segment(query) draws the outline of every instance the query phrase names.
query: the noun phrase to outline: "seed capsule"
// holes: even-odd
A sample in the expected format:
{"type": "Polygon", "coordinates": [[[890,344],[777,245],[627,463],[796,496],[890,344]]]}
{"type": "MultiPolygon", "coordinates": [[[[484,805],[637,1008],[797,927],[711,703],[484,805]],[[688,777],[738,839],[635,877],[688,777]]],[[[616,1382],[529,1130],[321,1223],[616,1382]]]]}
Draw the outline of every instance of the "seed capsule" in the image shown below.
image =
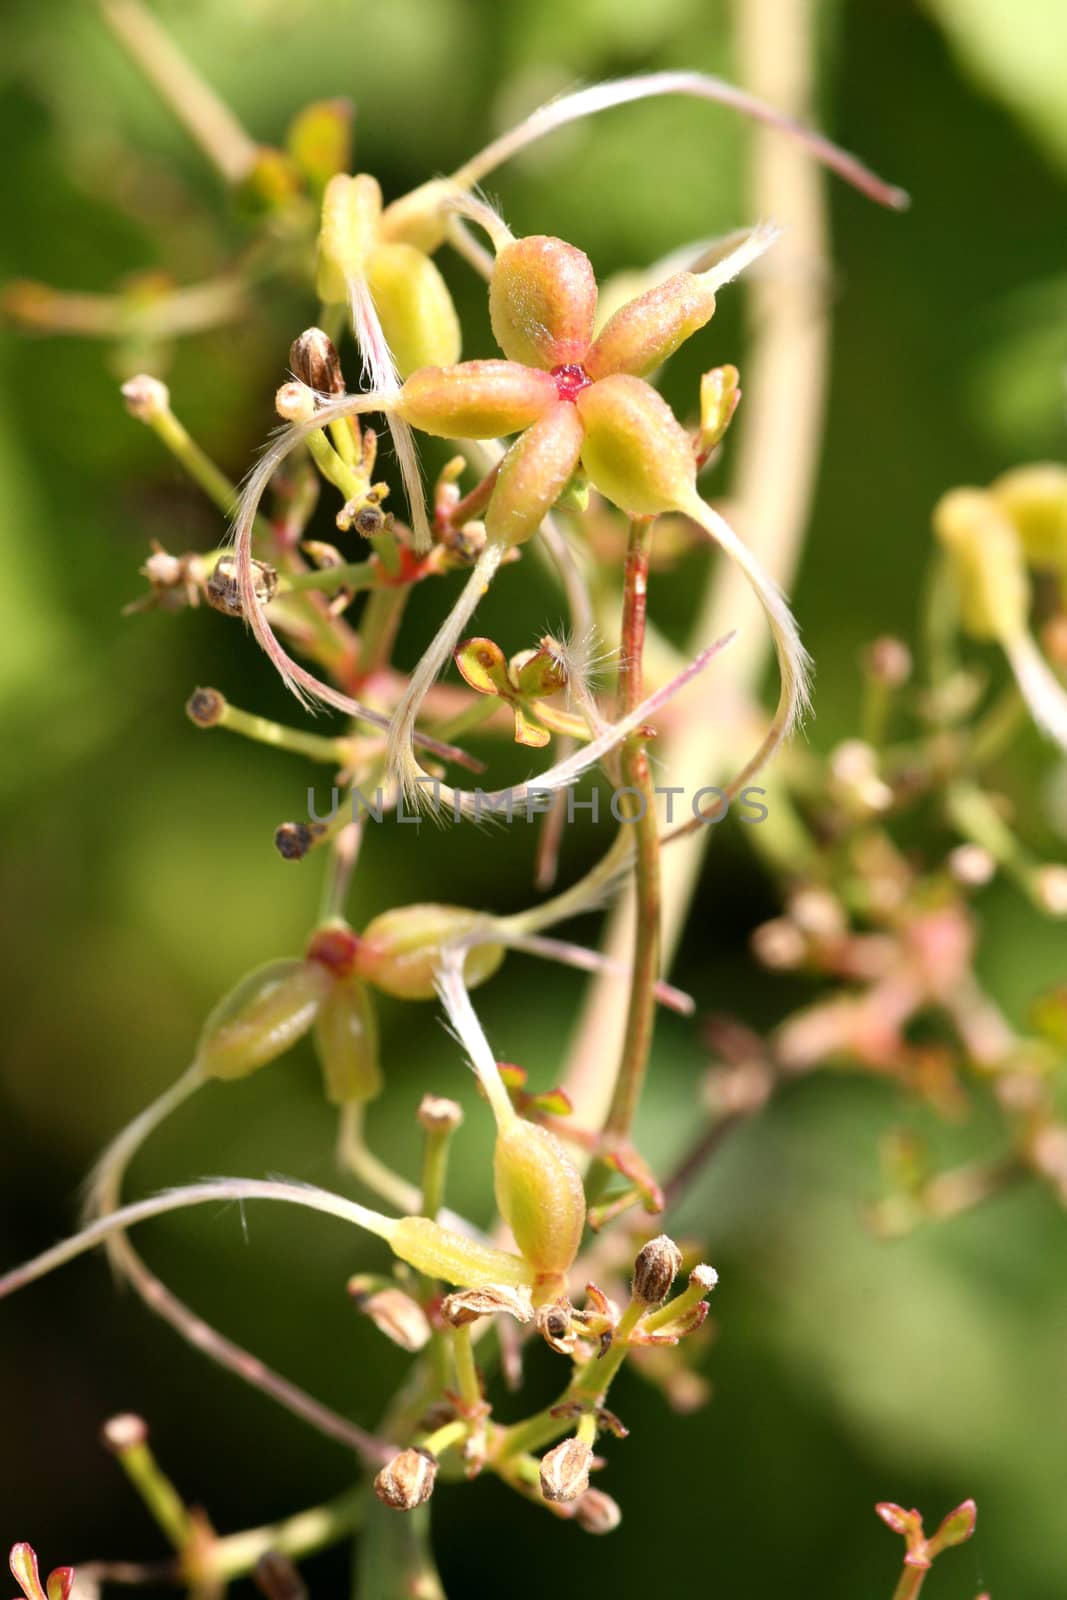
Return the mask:
{"type": "Polygon", "coordinates": [[[364,983],[353,976],[332,983],[320,1004],[314,1026],[314,1044],[323,1073],[327,1097],[334,1104],[361,1103],[374,1099],[381,1093],[383,1082],[379,1059],[377,1021],[373,1002],[364,983]]]}
{"type": "Polygon", "coordinates": [[[588,372],[594,379],[616,373],[644,377],[666,361],[679,347],[712,318],[716,305],[715,293],[704,278],[683,271],[627,303],[611,317],[588,352],[585,363],[588,372]]]}
{"type": "Polygon", "coordinates": [[[499,1130],[494,1157],[494,1180],[497,1202],[523,1256],[535,1270],[540,1281],[537,1300],[557,1299],[564,1287],[562,1279],[577,1254],[585,1222],[585,1198],[581,1178],[559,1140],[549,1130],[517,1117],[499,1130]]]}
{"type": "Polygon", "coordinates": [[[369,258],[367,269],[368,282],[381,323],[401,377],[406,377],[422,367],[446,367],[458,361],[461,344],[460,326],[450,292],[436,265],[427,255],[406,243],[379,245],[369,258]]]}
{"type": "Polygon", "coordinates": [[[556,384],[550,375],[503,360],[468,361],[454,366],[429,367],[416,372],[404,383],[396,407],[402,418],[420,431],[447,438],[493,438],[517,433],[536,420],[543,411],[557,399],[556,384]]]}
{"type": "Polygon", "coordinates": [[[551,236],[530,236],[506,245],[497,255],[490,281],[489,301],[492,330],[501,349],[514,362],[550,370],[558,366],[581,363],[592,338],[597,299],[596,279],[588,257],[579,249],[551,236]]]}
{"type": "MultiPolygon", "coordinates": [[[[471,930],[481,920],[478,913],[457,907],[430,903],[398,907],[371,920],[362,934],[357,972],[373,985],[400,999],[431,1000],[435,993],[435,974],[443,944],[471,930]]],[[[464,977],[467,988],[477,987],[495,972],[504,958],[503,946],[489,943],[476,945],[466,955],[464,977]]]]}
{"type": "Polygon", "coordinates": [[[353,276],[364,277],[368,259],[378,240],[382,203],[381,189],[376,180],[367,174],[352,176],[339,173],[329,180],[324,192],[318,250],[317,293],[326,304],[344,304],[348,298],[348,279],[353,276]]]}
{"type": "Polygon", "coordinates": [[[567,401],[557,401],[512,445],[502,463],[485,518],[486,532],[490,539],[511,546],[522,544],[534,534],[562,493],[577,467],[582,447],[583,427],[575,406],[567,401]]]}
{"type": "Polygon", "coordinates": [[[411,1511],[428,1500],[433,1491],[437,1470],[437,1460],[429,1451],[412,1448],[397,1454],[375,1477],[374,1488],[377,1497],[390,1508],[402,1511],[411,1511]]]}
{"type": "Polygon", "coordinates": [[[633,1299],[650,1306],[659,1305],[666,1299],[682,1264],[682,1254],[675,1242],[666,1235],[660,1235],[647,1243],[640,1251],[635,1261],[632,1285],[633,1299]]]}
{"type": "Polygon", "coordinates": [[[661,396],[641,379],[621,374],[605,377],[578,395],[576,405],[586,429],[581,462],[595,487],[621,509],[637,515],[653,515],[679,508],[694,491],[695,462],[691,440],[661,396]]]}
{"type": "Polygon", "coordinates": [[[289,355],[290,367],[296,378],[306,386],[317,392],[333,395],[344,394],[345,384],[337,350],[332,340],[322,329],[314,327],[307,330],[292,343],[289,355]]]}
{"type": "Polygon", "coordinates": [[[201,1035],[195,1062],[205,1077],[230,1079],[242,1077],[279,1056],[309,1029],[332,981],[322,965],[295,960],[282,960],[267,964],[247,976],[211,1011],[201,1035]]]}
{"type": "Polygon", "coordinates": [[[573,1501],[589,1489],[589,1473],[592,1451],[589,1445],[575,1438],[568,1438],[548,1452],[542,1459],[540,1465],[540,1484],[543,1499],[561,1504],[573,1501]]]}

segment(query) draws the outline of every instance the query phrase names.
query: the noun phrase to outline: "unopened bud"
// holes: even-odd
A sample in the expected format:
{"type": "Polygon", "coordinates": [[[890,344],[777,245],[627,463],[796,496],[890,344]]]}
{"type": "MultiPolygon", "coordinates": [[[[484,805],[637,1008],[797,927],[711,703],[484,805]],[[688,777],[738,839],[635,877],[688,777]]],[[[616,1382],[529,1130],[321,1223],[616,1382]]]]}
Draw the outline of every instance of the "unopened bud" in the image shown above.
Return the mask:
{"type": "Polygon", "coordinates": [[[901,687],[910,678],[913,664],[911,652],[903,641],[891,636],[883,636],[873,641],[866,649],[863,655],[863,662],[868,674],[873,681],[889,688],[901,687]]]}
{"type": "Polygon", "coordinates": [[[151,376],[142,374],[132,378],[122,385],[121,393],[129,414],[138,420],[149,423],[166,414],[170,407],[170,393],[166,384],[151,376]]]}
{"type": "Polygon", "coordinates": [[[324,191],[318,248],[317,291],[320,299],[331,305],[347,303],[349,280],[365,277],[369,258],[379,240],[382,202],[381,189],[374,177],[364,174],[353,176],[338,172],[329,180],[324,191]]]}
{"type": "Polygon", "coordinates": [[[381,243],[370,255],[367,265],[367,280],[386,338],[402,379],[424,367],[449,367],[460,359],[461,335],[458,317],[446,282],[430,256],[408,243],[381,243]]]}
{"type": "Polygon", "coordinates": [[[340,395],[346,390],[337,350],[331,338],[320,328],[312,327],[300,335],[291,345],[289,355],[290,367],[297,380],[312,390],[329,395],[340,395]]]}
{"type": "Polygon", "coordinates": [[[448,1296],[443,1300],[441,1309],[445,1320],[455,1327],[463,1326],[481,1317],[504,1313],[509,1314],[522,1324],[528,1323],[534,1316],[529,1289],[491,1285],[485,1287],[461,1290],[448,1296]]]}
{"type": "Polygon", "coordinates": [[[880,776],[878,769],[878,757],[873,747],[861,740],[851,738],[838,745],[830,755],[829,770],[837,796],[851,812],[861,816],[886,811],[893,803],[893,792],[880,776]]]}
{"type": "Polygon", "coordinates": [[[298,423],[310,420],[316,409],[314,391],[301,381],[284,383],[275,393],[275,409],[278,416],[287,422],[298,423]]]}
{"type": "MultiPolygon", "coordinates": [[[[231,556],[221,556],[216,563],[206,585],[205,596],[209,604],[218,611],[228,616],[239,617],[243,615],[238,579],[236,559],[231,556]]],[[[255,595],[261,604],[266,605],[272,600],[277,590],[278,578],[277,571],[267,563],[252,559],[251,564],[255,595]]]]}
{"type": "Polygon", "coordinates": [[[616,1501],[609,1495],[598,1489],[590,1488],[578,1499],[575,1509],[575,1519],[583,1530],[591,1534],[602,1535],[612,1532],[621,1524],[622,1514],[616,1501]]]}
{"type": "Polygon", "coordinates": [[[802,965],[807,955],[807,942],[798,927],[788,918],[778,917],[759,925],[750,935],[750,942],[753,953],[760,964],[772,971],[787,971],[794,970],[802,965]]]}
{"type": "Polygon", "coordinates": [[[589,1474],[592,1452],[589,1444],[571,1436],[548,1452],[540,1461],[540,1483],[542,1495],[545,1500],[558,1503],[572,1502],[589,1489],[589,1474]]]}
{"type": "Polygon", "coordinates": [[[360,1312],[371,1320],[381,1333],[402,1349],[412,1353],[421,1350],[430,1339],[432,1331],[425,1312],[409,1295],[399,1288],[386,1288],[365,1297],[357,1294],[353,1297],[360,1312]]]}
{"type": "Polygon", "coordinates": [[[117,1456],[131,1449],[138,1448],[146,1444],[148,1439],[148,1425],[142,1417],[132,1413],[123,1413],[110,1418],[102,1425],[100,1436],[101,1442],[108,1451],[117,1456]]]}
{"type": "Polygon", "coordinates": [[[437,1471],[437,1460],[429,1451],[410,1447],[399,1454],[380,1470],[374,1480],[374,1489],[378,1499],[391,1508],[400,1511],[411,1511],[426,1502],[432,1494],[437,1471]]]}
{"type": "Polygon", "coordinates": [[[990,493],[1015,527],[1028,559],[1033,565],[1063,572],[1067,567],[1067,467],[1058,463],[1038,463],[1010,470],[993,482],[990,493]]]}
{"type": "Polygon", "coordinates": [[[218,691],[212,688],[197,688],[186,703],[186,712],[190,720],[198,726],[204,728],[216,726],[221,720],[227,708],[225,697],[218,691]]]}
{"type": "Polygon", "coordinates": [[[459,1127],[463,1119],[463,1110],[456,1101],[443,1097],[425,1094],[416,1113],[420,1124],[427,1133],[450,1133],[459,1127]]]}
{"type": "Polygon", "coordinates": [[[256,1564],[253,1574],[253,1578],[257,1588],[269,1600],[307,1600],[308,1591],[297,1569],[287,1557],[272,1550],[263,1555],[256,1564]]]}
{"type": "Polygon", "coordinates": [[[659,1305],[666,1299],[682,1264],[682,1253],[674,1241],[664,1234],[646,1243],[636,1257],[632,1282],[632,1294],[634,1299],[648,1305],[659,1305]]]}
{"type": "Polygon", "coordinates": [[[1030,599],[1030,587],[1023,560],[1022,549],[1014,525],[989,493],[972,489],[956,489],[943,496],[934,509],[933,530],[947,550],[959,596],[961,619],[964,628],[974,639],[1004,642],[1016,639],[1024,627],[1030,599]]]}
{"type": "Polygon", "coordinates": [[[791,920],[804,934],[817,939],[830,939],[844,935],[848,926],[844,908],[840,900],[828,890],[817,886],[809,886],[799,889],[789,897],[788,913],[791,920]]]}
{"type": "Polygon", "coordinates": [[[204,1076],[225,1079],[240,1078],[281,1055],[308,1030],[330,985],[330,976],[319,964],[295,960],[282,960],[270,963],[245,977],[213,1010],[204,1026],[195,1061],[204,1076]]]}
{"type": "Polygon", "coordinates": [[[1067,916],[1067,867],[1053,864],[1040,867],[1032,874],[1031,891],[1035,904],[1048,915],[1059,918],[1067,916]]]}
{"type": "Polygon", "coordinates": [[[960,1545],[972,1537],[976,1526],[977,1509],[974,1499],[967,1499],[952,1511],[948,1513],[934,1534],[927,1542],[927,1552],[930,1558],[934,1558],[946,1549],[960,1545]]]}
{"type": "Polygon", "coordinates": [[[991,853],[982,846],[972,843],[963,843],[954,848],[948,855],[947,864],[952,877],[960,884],[968,888],[982,888],[991,881],[996,871],[996,862],[991,853]]]}

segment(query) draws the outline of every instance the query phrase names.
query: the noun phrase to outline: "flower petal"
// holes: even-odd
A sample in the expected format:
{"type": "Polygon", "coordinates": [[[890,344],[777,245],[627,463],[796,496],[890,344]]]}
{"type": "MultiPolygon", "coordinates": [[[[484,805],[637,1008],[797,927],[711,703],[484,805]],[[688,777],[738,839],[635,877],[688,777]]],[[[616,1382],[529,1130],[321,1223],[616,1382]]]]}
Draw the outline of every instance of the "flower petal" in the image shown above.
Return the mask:
{"type": "Polygon", "coordinates": [[[551,236],[528,236],[504,247],[497,256],[490,282],[490,313],[493,331],[502,350],[514,361],[549,370],[563,364],[581,364],[592,338],[597,302],[596,280],[590,261],[583,251],[551,236]]]}
{"type": "Polygon", "coordinates": [[[563,491],[575,471],[582,448],[584,429],[576,405],[565,401],[556,401],[512,446],[503,460],[486,514],[486,531],[490,540],[510,545],[519,545],[534,534],[563,491]]]}

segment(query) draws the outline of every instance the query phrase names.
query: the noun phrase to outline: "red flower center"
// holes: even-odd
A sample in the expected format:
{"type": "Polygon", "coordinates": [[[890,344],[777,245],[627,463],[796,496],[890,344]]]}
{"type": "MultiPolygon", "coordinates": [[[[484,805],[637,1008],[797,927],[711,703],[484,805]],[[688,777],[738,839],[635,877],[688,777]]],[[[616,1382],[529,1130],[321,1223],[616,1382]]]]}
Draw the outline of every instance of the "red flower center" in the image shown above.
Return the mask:
{"type": "Polygon", "coordinates": [[[557,394],[560,400],[574,402],[582,391],[593,382],[581,364],[564,364],[553,368],[550,374],[556,382],[557,394]]]}

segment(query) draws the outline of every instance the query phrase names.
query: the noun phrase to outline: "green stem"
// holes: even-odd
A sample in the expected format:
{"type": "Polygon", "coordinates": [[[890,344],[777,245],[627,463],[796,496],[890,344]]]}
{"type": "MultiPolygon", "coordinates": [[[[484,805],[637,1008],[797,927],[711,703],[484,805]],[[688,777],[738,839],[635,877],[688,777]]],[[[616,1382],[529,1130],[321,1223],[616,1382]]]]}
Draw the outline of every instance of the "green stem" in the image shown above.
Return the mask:
{"type": "Polygon", "coordinates": [[[228,702],[216,725],[254,741],[336,766],[343,765],[349,754],[345,740],[338,738],[328,738],[285,726],[274,721],[239,709],[228,702]]]}
{"type": "Polygon", "coordinates": [[[279,1521],[218,1539],[213,1544],[206,1564],[209,1576],[228,1582],[251,1571],[264,1554],[273,1550],[296,1561],[327,1547],[359,1528],[365,1513],[368,1492],[361,1486],[349,1490],[332,1500],[279,1521]]]}
{"type": "Polygon", "coordinates": [[[283,592],[319,591],[330,593],[346,588],[356,591],[374,587],[378,581],[381,569],[379,563],[372,559],[359,562],[345,563],[332,567],[292,573],[286,576],[283,592]]]}
{"type": "Polygon", "coordinates": [[[923,1585],[928,1569],[906,1566],[903,1570],[892,1600],[917,1600],[923,1585]]]}

